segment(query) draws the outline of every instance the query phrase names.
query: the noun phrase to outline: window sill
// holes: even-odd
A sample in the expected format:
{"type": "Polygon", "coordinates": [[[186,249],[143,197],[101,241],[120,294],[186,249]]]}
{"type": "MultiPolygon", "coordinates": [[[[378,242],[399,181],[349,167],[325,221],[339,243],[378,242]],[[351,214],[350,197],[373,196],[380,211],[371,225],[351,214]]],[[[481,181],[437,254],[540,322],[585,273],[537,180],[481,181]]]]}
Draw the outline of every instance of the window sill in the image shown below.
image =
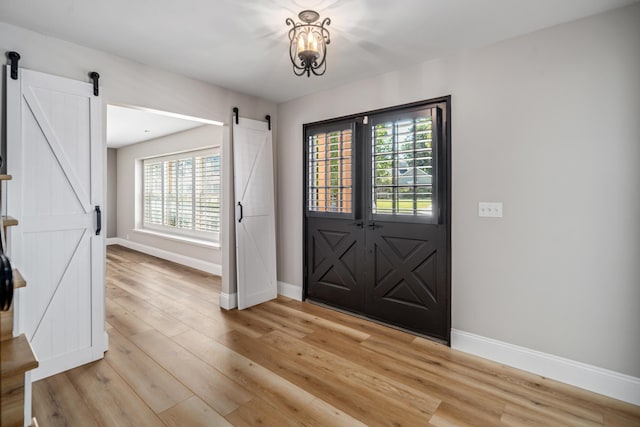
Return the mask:
{"type": "Polygon", "coordinates": [[[196,246],[205,248],[216,249],[220,248],[219,242],[208,241],[190,237],[182,236],[159,232],[154,230],[142,229],[134,229],[133,231],[141,234],[148,235],[161,238],[168,240],[175,241],[196,246]]]}

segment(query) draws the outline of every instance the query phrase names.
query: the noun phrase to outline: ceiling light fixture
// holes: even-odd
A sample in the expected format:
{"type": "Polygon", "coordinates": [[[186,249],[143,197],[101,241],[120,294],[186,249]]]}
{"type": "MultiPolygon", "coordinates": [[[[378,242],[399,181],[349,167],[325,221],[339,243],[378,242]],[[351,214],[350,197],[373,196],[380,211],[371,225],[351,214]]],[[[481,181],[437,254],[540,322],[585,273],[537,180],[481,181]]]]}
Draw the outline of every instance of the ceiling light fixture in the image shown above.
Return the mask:
{"type": "Polygon", "coordinates": [[[319,15],[316,11],[310,10],[304,10],[297,15],[302,22],[295,23],[290,17],[285,20],[287,26],[291,25],[293,27],[289,30],[290,48],[290,58],[293,65],[294,75],[301,76],[306,74],[309,78],[312,72],[315,75],[320,76],[324,74],[326,70],[326,47],[330,42],[330,35],[328,30],[324,25],[328,26],[331,22],[330,18],[325,18],[321,23],[317,23],[319,15]]]}

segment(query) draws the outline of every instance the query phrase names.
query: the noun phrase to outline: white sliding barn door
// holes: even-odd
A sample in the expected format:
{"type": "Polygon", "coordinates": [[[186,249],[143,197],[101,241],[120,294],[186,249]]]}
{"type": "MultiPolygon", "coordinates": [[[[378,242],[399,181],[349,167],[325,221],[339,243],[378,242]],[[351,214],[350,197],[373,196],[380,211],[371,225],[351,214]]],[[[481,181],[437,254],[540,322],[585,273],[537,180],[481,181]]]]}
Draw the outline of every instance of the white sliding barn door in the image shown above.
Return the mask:
{"type": "Polygon", "coordinates": [[[275,222],[272,135],[265,122],[240,118],[238,123],[233,125],[234,186],[236,213],[236,244],[237,268],[238,308],[243,309],[273,299],[277,297],[276,260],[275,222]]]}
{"type": "Polygon", "coordinates": [[[94,95],[91,84],[27,70],[21,68],[18,81],[7,78],[7,172],[14,176],[8,187],[8,214],[18,219],[19,225],[10,229],[11,258],[27,280],[27,286],[20,295],[18,309],[18,332],[26,334],[41,364],[31,375],[34,381],[103,357],[107,342],[104,326],[104,268],[105,258],[104,233],[97,234],[97,206],[103,207],[103,170],[104,148],[102,144],[101,99],[94,95]]]}

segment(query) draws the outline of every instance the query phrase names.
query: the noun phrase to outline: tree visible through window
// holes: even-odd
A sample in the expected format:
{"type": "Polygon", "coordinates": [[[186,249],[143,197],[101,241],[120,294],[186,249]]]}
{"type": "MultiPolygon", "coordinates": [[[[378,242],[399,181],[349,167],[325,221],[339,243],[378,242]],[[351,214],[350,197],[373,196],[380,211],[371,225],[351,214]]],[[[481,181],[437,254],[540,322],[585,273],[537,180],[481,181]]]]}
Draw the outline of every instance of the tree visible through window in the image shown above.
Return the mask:
{"type": "Polygon", "coordinates": [[[217,150],[200,151],[184,153],[177,155],[143,160],[143,223],[145,228],[209,239],[217,239],[220,226],[220,157],[217,150]]]}

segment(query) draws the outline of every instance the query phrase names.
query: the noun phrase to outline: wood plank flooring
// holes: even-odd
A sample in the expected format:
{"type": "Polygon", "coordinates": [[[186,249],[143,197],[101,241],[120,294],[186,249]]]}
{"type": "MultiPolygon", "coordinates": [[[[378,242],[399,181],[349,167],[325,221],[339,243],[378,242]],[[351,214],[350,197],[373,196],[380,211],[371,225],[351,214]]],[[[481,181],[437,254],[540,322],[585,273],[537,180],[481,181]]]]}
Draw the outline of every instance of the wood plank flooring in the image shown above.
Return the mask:
{"type": "Polygon", "coordinates": [[[445,346],[415,336],[325,308],[284,298],[243,311],[219,309],[220,278],[116,246],[109,246],[107,253],[107,327],[111,346],[103,360],[39,381],[33,385],[34,414],[42,427],[129,426],[366,426],[640,426],[640,408],[453,350],[445,346]]]}

